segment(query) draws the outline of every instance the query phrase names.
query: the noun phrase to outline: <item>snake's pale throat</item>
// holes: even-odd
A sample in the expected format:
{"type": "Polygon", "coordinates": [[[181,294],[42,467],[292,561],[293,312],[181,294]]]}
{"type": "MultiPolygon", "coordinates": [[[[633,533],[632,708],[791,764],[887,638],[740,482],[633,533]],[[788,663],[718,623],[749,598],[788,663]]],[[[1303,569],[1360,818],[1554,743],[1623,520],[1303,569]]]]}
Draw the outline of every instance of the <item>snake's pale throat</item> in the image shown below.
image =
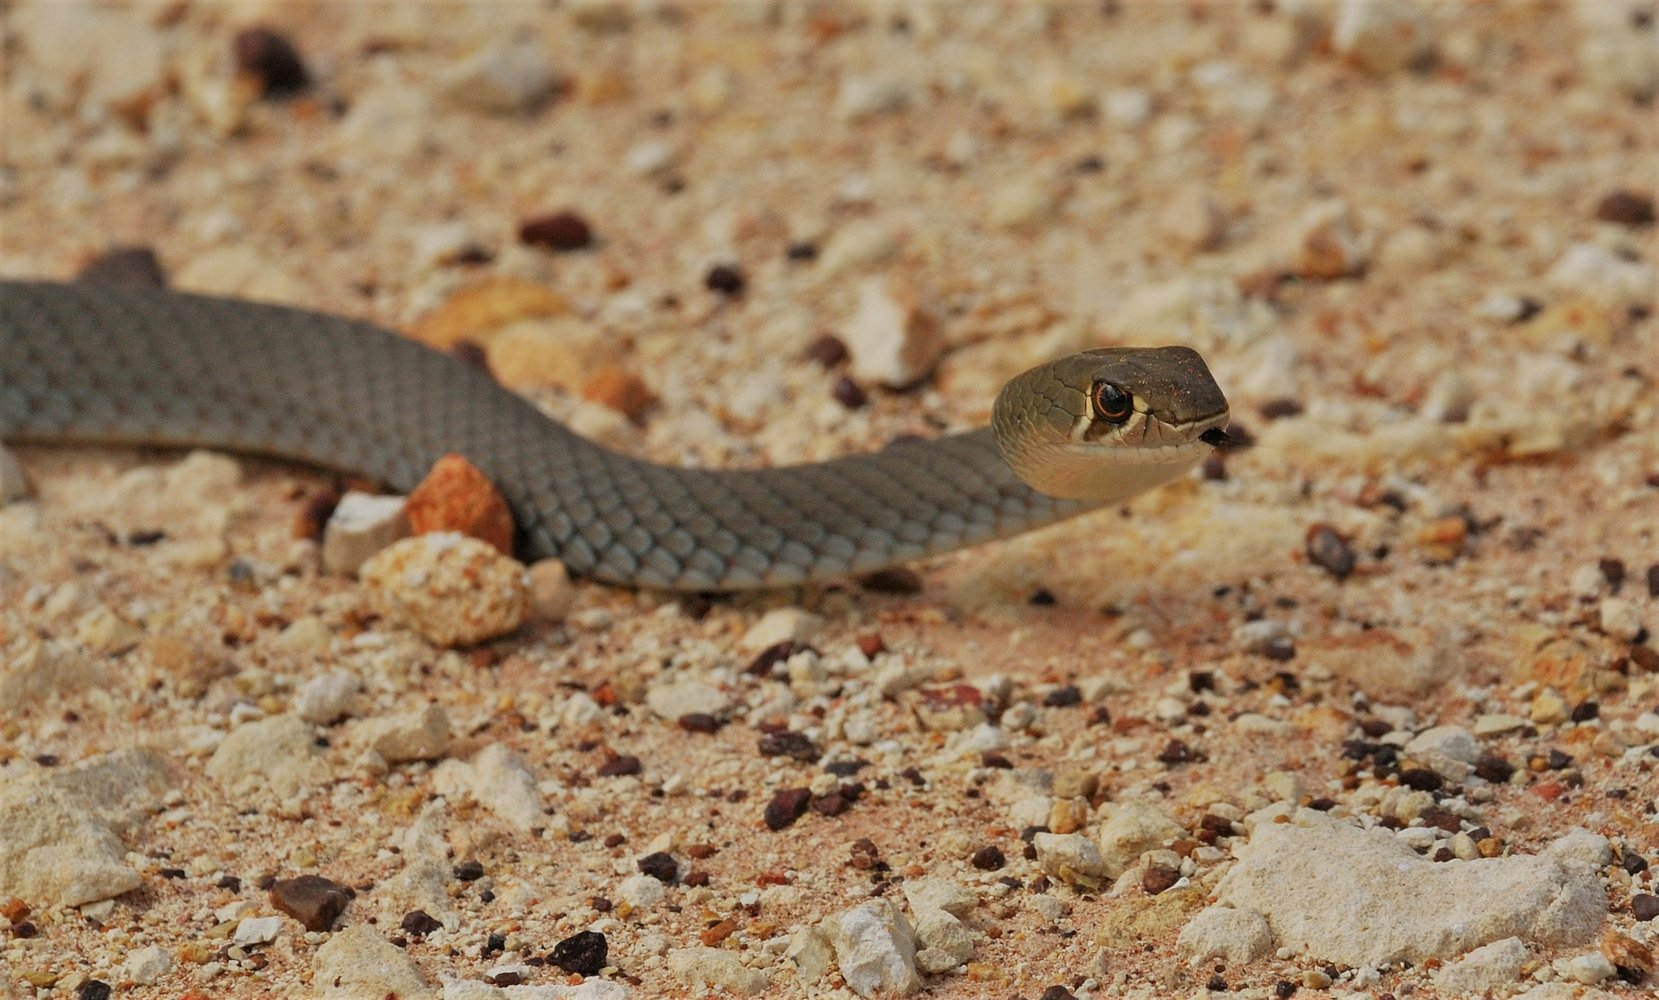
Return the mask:
{"type": "Polygon", "coordinates": [[[731,591],[839,578],[1022,532],[1128,497],[1177,477],[1210,452],[1227,423],[1227,402],[1198,354],[1180,347],[1090,351],[1043,365],[1011,380],[998,397],[991,428],[889,445],[880,451],[811,464],[742,471],[678,468],[639,460],[581,438],[475,369],[376,326],[326,314],[157,289],[0,280],[0,438],[11,442],[139,444],[214,448],[286,458],[369,477],[407,491],[448,451],[463,454],[498,486],[514,513],[519,551],[527,558],[558,557],[572,573],[620,585],[691,591],[731,591]]]}

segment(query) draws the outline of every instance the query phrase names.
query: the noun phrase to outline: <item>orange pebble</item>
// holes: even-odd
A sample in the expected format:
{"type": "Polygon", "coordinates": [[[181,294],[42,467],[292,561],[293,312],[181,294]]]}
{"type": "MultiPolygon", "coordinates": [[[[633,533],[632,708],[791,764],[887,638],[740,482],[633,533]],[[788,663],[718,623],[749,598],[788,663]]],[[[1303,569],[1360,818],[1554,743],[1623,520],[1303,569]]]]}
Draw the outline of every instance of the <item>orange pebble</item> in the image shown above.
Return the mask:
{"type": "Polygon", "coordinates": [[[505,500],[485,475],[459,454],[450,453],[438,460],[426,477],[409,495],[406,510],[412,532],[417,535],[437,531],[453,531],[476,538],[511,556],[513,551],[514,524],[505,500]]]}

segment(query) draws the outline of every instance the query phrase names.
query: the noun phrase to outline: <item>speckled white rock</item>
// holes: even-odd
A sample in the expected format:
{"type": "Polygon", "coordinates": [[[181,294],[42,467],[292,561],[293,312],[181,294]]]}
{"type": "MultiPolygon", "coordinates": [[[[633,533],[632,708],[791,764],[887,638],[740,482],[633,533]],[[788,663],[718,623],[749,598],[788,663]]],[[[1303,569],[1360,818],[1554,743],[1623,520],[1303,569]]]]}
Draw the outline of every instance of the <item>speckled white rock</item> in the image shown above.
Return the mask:
{"type": "Polygon", "coordinates": [[[311,726],[296,716],[285,714],[247,723],[234,730],[221,741],[206,765],[205,772],[228,791],[245,787],[250,784],[263,784],[280,797],[291,797],[303,787],[319,782],[324,775],[311,726]]]}
{"type": "Polygon", "coordinates": [[[1613,853],[1611,844],[1607,837],[1580,827],[1574,827],[1550,844],[1546,849],[1551,856],[1565,860],[1576,860],[1597,869],[1604,868],[1612,863],[1613,853]]]}
{"type": "Polygon", "coordinates": [[[334,509],[324,528],[322,555],[324,568],[329,572],[345,575],[355,574],[365,561],[397,540],[408,536],[410,528],[406,512],[406,498],[399,496],[379,496],[355,490],[346,493],[334,509]]]}
{"type": "Polygon", "coordinates": [[[15,456],[3,446],[0,446],[0,506],[23,499],[29,495],[28,483],[22,469],[15,456]]]}
{"type": "Polygon", "coordinates": [[[391,764],[442,757],[448,750],[451,734],[451,726],[447,715],[441,706],[429,705],[419,710],[363,720],[353,731],[353,738],[391,764]]]}
{"type": "Polygon", "coordinates": [[[454,104],[496,115],[524,114],[535,110],[553,94],[560,82],[545,41],[532,32],[526,31],[500,37],[464,58],[450,68],[442,83],[443,92],[454,104]]]}
{"type": "Polygon", "coordinates": [[[133,749],[102,755],[70,767],[39,771],[0,784],[0,898],[14,897],[50,905],[75,906],[109,899],[139,887],[143,879],[129,864],[121,834],[161,807],[162,798],[171,782],[164,759],[151,751],[133,749]]]}
{"type": "Polygon", "coordinates": [[[0,718],[29,707],[54,695],[68,695],[100,683],[104,676],[104,670],[97,662],[70,643],[43,640],[30,642],[0,663],[0,718]]]}
{"type": "Polygon", "coordinates": [[[264,917],[248,917],[239,921],[233,935],[234,944],[245,946],[265,944],[275,940],[281,929],[282,921],[280,916],[266,916],[264,917]]]}
{"type": "Polygon", "coordinates": [[[150,945],[131,952],[122,963],[121,970],[124,977],[139,985],[152,985],[172,968],[174,961],[172,952],[159,945],[150,945]]]}
{"type": "Polygon", "coordinates": [[[1594,985],[1612,977],[1616,972],[1614,965],[1604,956],[1598,952],[1592,952],[1571,957],[1555,964],[1563,978],[1587,985],[1594,985]]]}
{"type": "Polygon", "coordinates": [[[825,276],[835,276],[877,266],[891,260],[900,249],[900,241],[888,226],[875,220],[857,219],[845,224],[830,236],[818,258],[816,270],[825,276]]]}
{"type": "Polygon", "coordinates": [[[1174,193],[1158,213],[1157,224],[1160,234],[1181,250],[1189,252],[1201,252],[1214,249],[1219,245],[1226,231],[1227,218],[1221,206],[1203,187],[1188,186],[1174,193]]]}
{"type": "Polygon", "coordinates": [[[940,910],[959,918],[966,917],[977,905],[978,897],[972,889],[951,880],[942,878],[907,879],[903,885],[904,895],[913,912],[919,914],[928,910],[940,910]]]}
{"type": "Polygon", "coordinates": [[[1659,273],[1653,265],[1640,259],[1630,259],[1600,244],[1584,242],[1572,245],[1544,276],[1547,283],[1563,291],[1583,295],[1607,306],[1624,307],[1651,303],[1659,273]]]}
{"type": "Polygon", "coordinates": [[[330,725],[353,714],[358,705],[363,688],[362,681],[354,674],[344,669],[334,669],[310,678],[303,682],[295,694],[291,706],[293,713],[304,721],[318,725],[330,725]]]}
{"type": "Polygon", "coordinates": [[[667,956],[668,969],[682,983],[689,987],[712,987],[726,990],[739,995],[750,996],[761,994],[769,985],[769,979],[764,971],[745,967],[736,952],[710,947],[694,947],[670,950],[667,956]]]}
{"type": "Polygon", "coordinates": [[[1651,17],[1651,8],[1643,7],[1643,0],[1576,0],[1570,7],[1582,27],[1578,53],[1579,68],[1587,83],[1603,91],[1625,95],[1639,101],[1647,101],[1659,93],[1659,22],[1651,17]],[[1638,14],[1645,11],[1650,15],[1644,21],[1638,20],[1638,14]]]}
{"type": "Polygon", "coordinates": [[[1081,834],[1058,834],[1038,832],[1032,841],[1038,865],[1047,874],[1069,885],[1075,885],[1090,889],[1097,888],[1107,876],[1107,867],[1096,842],[1081,834]]]}
{"type": "Polygon", "coordinates": [[[410,628],[435,645],[446,647],[472,645],[510,632],[522,625],[530,609],[530,585],[523,567],[487,543],[454,532],[436,532],[396,542],[365,562],[359,574],[382,614],[394,623],[410,628]]]}
{"type": "Polygon", "coordinates": [[[637,909],[646,909],[656,906],[666,897],[666,889],[663,883],[652,875],[636,874],[623,880],[618,887],[618,895],[625,901],[637,909]]]}
{"type": "Polygon", "coordinates": [[[1170,840],[1185,835],[1185,829],[1160,809],[1150,804],[1131,800],[1113,804],[1108,807],[1106,820],[1102,824],[1097,836],[1101,856],[1107,876],[1115,878],[1134,864],[1143,852],[1164,846],[1170,840]]]}
{"type": "Polygon", "coordinates": [[[1519,938],[1511,937],[1474,949],[1457,961],[1447,965],[1433,974],[1434,985],[1445,993],[1459,995],[1477,995],[1498,990],[1520,979],[1530,952],[1519,938]]]}
{"type": "Polygon", "coordinates": [[[851,373],[855,378],[894,388],[903,388],[919,382],[931,373],[945,347],[941,325],[935,317],[902,282],[892,282],[883,277],[871,277],[860,283],[857,308],[844,327],[843,334],[851,359],[851,373]]]}
{"type": "Polygon", "coordinates": [[[1196,966],[1215,960],[1231,965],[1243,965],[1266,956],[1273,948],[1273,935],[1267,921],[1259,912],[1212,905],[1196,914],[1180,932],[1176,943],[1180,954],[1190,964],[1196,966]]]}
{"type": "Polygon", "coordinates": [[[824,618],[798,608],[785,607],[769,610],[748,629],[738,643],[739,649],[745,652],[758,652],[782,642],[807,642],[820,631],[824,623],[824,618]]]}
{"type": "Polygon", "coordinates": [[[1425,765],[1452,782],[1463,782],[1473,773],[1473,765],[1479,754],[1479,746],[1472,733],[1460,726],[1437,726],[1420,733],[1405,746],[1404,751],[1407,756],[1425,765]]]}
{"type": "Polygon", "coordinates": [[[312,982],[327,997],[350,998],[395,995],[404,1000],[422,1000],[439,996],[412,958],[381,936],[380,932],[370,925],[358,925],[334,934],[316,950],[312,982]]]}
{"type": "Polygon", "coordinates": [[[1233,848],[1237,861],[1214,890],[1219,903],[1263,913],[1281,946],[1317,959],[1355,966],[1448,958],[1504,937],[1519,937],[1546,947],[1569,945],[1592,937],[1606,914],[1606,898],[1595,872],[1584,862],[1540,855],[1436,863],[1423,858],[1384,830],[1363,830],[1304,808],[1288,823],[1257,822],[1248,841],[1233,848]],[[1354,919],[1332,920],[1332,914],[1358,915],[1354,919]]]}
{"type": "Polygon", "coordinates": [[[910,104],[916,92],[916,85],[911,78],[896,75],[888,76],[863,75],[846,77],[841,82],[836,99],[836,112],[844,122],[855,122],[901,110],[910,104]]]}
{"type": "Polygon", "coordinates": [[[469,792],[473,799],[519,830],[527,831],[547,823],[535,777],[522,757],[504,744],[492,743],[477,754],[471,763],[471,780],[469,792]]]}
{"type": "Polygon", "coordinates": [[[828,938],[818,927],[805,926],[798,929],[792,936],[783,958],[794,968],[798,980],[804,986],[813,986],[827,973],[835,957],[833,948],[828,938]]]}
{"type": "Polygon", "coordinates": [[[1373,73],[1388,73],[1403,68],[1426,55],[1432,48],[1433,38],[1422,10],[1410,0],[1379,2],[1375,0],[1343,0],[1334,23],[1331,40],[1333,49],[1357,65],[1373,73]]]}
{"type": "Polygon", "coordinates": [[[646,693],[646,705],[663,720],[674,721],[688,714],[704,714],[721,717],[732,708],[732,698],[715,685],[688,678],[677,678],[668,682],[654,685],[646,693]]]}
{"type": "Polygon", "coordinates": [[[974,955],[975,935],[961,920],[944,910],[930,909],[916,914],[915,930],[919,945],[916,955],[916,965],[922,972],[935,974],[948,972],[967,962],[974,955]]]}
{"type": "Polygon", "coordinates": [[[877,899],[828,917],[822,925],[835,950],[838,967],[847,986],[863,998],[878,995],[908,995],[920,989],[921,981],[916,965],[917,942],[914,930],[902,913],[888,901],[877,899]]]}
{"type": "Polygon", "coordinates": [[[1602,599],[1598,608],[1598,622],[1600,630],[1606,635],[1628,642],[1633,642],[1645,627],[1641,611],[1634,602],[1621,598],[1610,597],[1602,599]]]}

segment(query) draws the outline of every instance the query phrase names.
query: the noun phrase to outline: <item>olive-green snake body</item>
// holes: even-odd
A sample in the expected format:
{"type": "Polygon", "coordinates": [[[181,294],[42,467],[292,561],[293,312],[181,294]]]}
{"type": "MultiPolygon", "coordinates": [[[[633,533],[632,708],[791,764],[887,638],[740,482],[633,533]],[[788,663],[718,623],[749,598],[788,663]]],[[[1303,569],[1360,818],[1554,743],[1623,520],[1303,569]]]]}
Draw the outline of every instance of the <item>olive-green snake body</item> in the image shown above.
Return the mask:
{"type": "Polygon", "coordinates": [[[574,434],[479,371],[373,325],[315,312],[162,290],[0,280],[0,440],[23,443],[121,443],[207,447],[290,458],[377,479],[407,490],[446,452],[462,453],[498,486],[513,511],[524,556],[560,558],[573,573],[616,584],[689,591],[724,591],[796,584],[858,573],[1028,530],[1135,494],[1181,475],[1226,436],[1227,403],[1198,354],[1184,348],[1104,349],[1056,361],[1011,380],[997,400],[992,427],[925,440],[901,440],[879,451],[820,463],[755,470],[709,470],[663,466],[620,454],[574,434]]]}

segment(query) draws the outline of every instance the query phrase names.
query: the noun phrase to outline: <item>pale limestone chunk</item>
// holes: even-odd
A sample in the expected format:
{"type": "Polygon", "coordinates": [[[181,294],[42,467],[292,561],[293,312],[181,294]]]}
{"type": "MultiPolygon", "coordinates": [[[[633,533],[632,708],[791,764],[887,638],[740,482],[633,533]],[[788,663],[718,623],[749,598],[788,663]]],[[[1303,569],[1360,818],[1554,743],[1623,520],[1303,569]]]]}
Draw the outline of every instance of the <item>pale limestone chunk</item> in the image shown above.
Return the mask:
{"type": "Polygon", "coordinates": [[[452,532],[436,532],[396,542],[367,561],[359,572],[380,610],[390,621],[414,630],[435,645],[449,647],[476,644],[517,629],[529,614],[530,589],[524,568],[487,543],[452,532]]]}
{"type": "Polygon", "coordinates": [[[346,575],[355,574],[365,561],[394,542],[407,536],[410,530],[405,508],[405,498],[401,496],[378,496],[355,490],[346,493],[335,508],[324,528],[322,558],[325,569],[332,573],[346,575]]]}

